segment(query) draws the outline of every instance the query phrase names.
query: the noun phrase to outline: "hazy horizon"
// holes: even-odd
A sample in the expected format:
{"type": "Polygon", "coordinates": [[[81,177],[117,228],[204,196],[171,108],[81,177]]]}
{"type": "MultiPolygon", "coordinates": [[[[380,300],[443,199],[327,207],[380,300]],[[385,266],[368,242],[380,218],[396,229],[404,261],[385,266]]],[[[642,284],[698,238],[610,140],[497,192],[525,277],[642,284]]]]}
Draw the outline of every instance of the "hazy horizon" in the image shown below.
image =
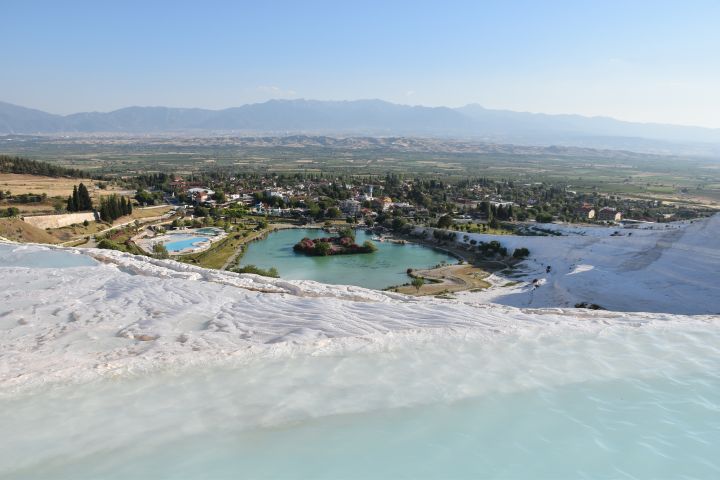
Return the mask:
{"type": "Polygon", "coordinates": [[[619,118],[606,115],[586,115],[570,112],[549,113],[545,112],[522,110],[498,109],[492,108],[476,103],[470,103],[456,106],[442,105],[424,105],[418,104],[395,102],[379,98],[335,99],[327,100],[312,98],[294,98],[290,99],[282,98],[268,98],[270,99],[233,105],[222,106],[214,108],[189,105],[179,105],[175,106],[155,104],[139,105],[140,104],[122,106],[111,110],[73,111],[65,113],[59,113],[24,105],[20,105],[0,99],[0,103],[8,103],[20,107],[35,109],[48,113],[57,115],[66,116],[83,113],[111,113],[115,111],[131,108],[173,108],[190,110],[194,109],[219,111],[251,105],[260,104],[276,101],[339,102],[346,102],[379,101],[401,106],[457,109],[469,106],[478,106],[488,110],[506,111],[518,113],[523,113],[545,115],[555,115],[580,116],[588,118],[603,118],[641,124],[663,124],[672,126],[720,129],[720,127],[708,127],[700,125],[680,124],[671,124],[659,122],[635,122],[619,118]]]}

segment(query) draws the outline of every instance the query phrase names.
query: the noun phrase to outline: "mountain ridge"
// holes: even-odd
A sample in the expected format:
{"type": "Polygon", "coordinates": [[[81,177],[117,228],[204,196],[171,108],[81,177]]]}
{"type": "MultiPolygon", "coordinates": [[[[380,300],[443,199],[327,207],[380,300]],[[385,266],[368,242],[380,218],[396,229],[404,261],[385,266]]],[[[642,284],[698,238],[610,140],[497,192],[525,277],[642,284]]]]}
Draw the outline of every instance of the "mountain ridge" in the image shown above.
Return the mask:
{"type": "Polygon", "coordinates": [[[628,143],[644,144],[640,140],[656,142],[662,148],[674,142],[680,144],[709,144],[720,150],[720,129],[653,123],[629,122],[602,116],[589,117],[575,114],[547,114],[488,109],[477,104],[469,104],[459,108],[403,105],[376,99],[331,101],[296,99],[275,99],[218,110],[156,106],[130,106],[108,112],[80,112],[67,115],[57,115],[0,101],[0,134],[99,133],[153,133],[189,131],[347,134],[432,136],[481,139],[531,144],[583,145],[589,142],[612,148],[619,144],[627,149],[628,143]]]}

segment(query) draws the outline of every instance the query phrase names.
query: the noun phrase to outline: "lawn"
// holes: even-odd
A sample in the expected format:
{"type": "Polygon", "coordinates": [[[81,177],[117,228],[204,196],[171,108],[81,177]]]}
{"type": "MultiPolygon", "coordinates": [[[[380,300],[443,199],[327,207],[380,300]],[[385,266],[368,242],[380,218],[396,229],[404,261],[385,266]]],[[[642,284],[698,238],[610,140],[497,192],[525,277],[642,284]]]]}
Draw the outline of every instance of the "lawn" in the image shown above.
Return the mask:
{"type": "Polygon", "coordinates": [[[226,238],[215,244],[208,250],[194,254],[180,256],[175,258],[186,263],[190,263],[207,268],[220,269],[225,263],[237,250],[241,246],[245,243],[245,238],[243,234],[248,232],[230,232],[226,238]]]}

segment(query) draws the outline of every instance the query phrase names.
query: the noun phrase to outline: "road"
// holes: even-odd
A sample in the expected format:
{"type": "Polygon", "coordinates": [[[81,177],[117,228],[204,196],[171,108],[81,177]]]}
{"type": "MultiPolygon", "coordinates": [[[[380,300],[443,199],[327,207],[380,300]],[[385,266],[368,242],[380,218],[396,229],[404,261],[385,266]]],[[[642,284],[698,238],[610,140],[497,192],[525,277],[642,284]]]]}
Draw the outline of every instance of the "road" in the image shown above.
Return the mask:
{"type": "MultiPolygon", "coordinates": [[[[174,212],[171,211],[164,215],[153,217],[148,217],[140,219],[136,219],[112,226],[88,236],[88,240],[84,243],[76,246],[86,248],[97,248],[97,242],[96,237],[117,229],[123,228],[129,225],[133,224],[137,221],[141,225],[149,225],[157,222],[161,222],[170,218],[171,218],[174,212]]],[[[77,241],[77,239],[62,243],[61,245],[66,246],[77,241]]],[[[158,208],[158,206],[153,207],[146,207],[149,208],[158,208]]],[[[160,205],[162,206],[166,207],[166,205],[160,205]]]]}

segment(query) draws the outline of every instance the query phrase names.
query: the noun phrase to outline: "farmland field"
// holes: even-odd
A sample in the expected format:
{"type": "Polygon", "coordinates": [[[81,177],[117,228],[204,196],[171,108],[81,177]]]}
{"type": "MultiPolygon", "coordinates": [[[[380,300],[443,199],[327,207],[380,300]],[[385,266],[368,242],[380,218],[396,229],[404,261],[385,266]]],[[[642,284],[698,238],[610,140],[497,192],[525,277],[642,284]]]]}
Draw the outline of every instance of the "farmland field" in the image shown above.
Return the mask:
{"type": "Polygon", "coordinates": [[[91,179],[61,178],[39,176],[35,175],[0,173],[0,190],[9,191],[16,195],[23,194],[40,194],[44,193],[49,197],[53,197],[57,196],[66,197],[71,194],[74,186],[82,182],[87,186],[90,191],[92,199],[96,200],[103,195],[108,195],[121,192],[111,188],[105,189],[101,189],[97,187],[98,182],[91,179]]]}
{"type": "MultiPolygon", "coordinates": [[[[562,183],[579,192],[593,191],[682,202],[720,203],[720,159],[655,155],[619,151],[584,149],[569,147],[532,147],[486,144],[436,139],[334,139],[327,137],[159,137],[155,138],[99,137],[55,138],[54,137],[6,137],[0,145],[0,153],[25,156],[112,177],[151,172],[187,174],[208,171],[220,171],[229,173],[339,174],[369,177],[394,173],[409,176],[430,176],[451,181],[471,176],[508,179],[520,182],[543,182],[562,183]]],[[[72,180],[53,187],[61,194],[67,194],[72,180]]]]}

